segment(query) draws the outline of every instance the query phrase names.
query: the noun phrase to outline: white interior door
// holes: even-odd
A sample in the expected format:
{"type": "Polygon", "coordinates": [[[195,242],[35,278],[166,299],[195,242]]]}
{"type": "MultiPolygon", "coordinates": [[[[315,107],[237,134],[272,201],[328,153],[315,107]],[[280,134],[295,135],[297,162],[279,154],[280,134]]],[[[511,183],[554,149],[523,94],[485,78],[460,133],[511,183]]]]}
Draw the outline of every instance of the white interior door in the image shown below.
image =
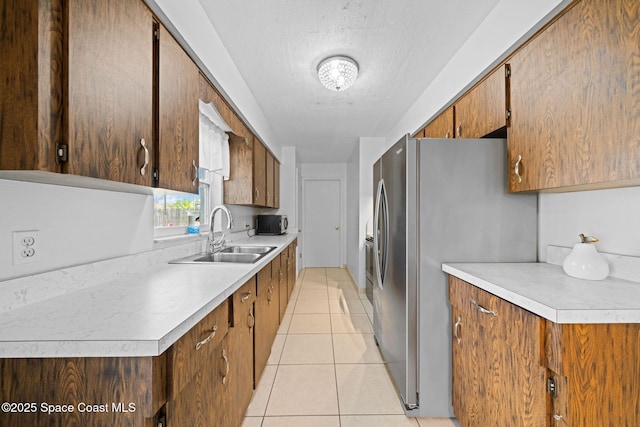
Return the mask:
{"type": "Polygon", "coordinates": [[[303,229],[304,241],[303,258],[305,267],[340,267],[341,230],[340,203],[340,180],[305,180],[304,185],[304,222],[303,229]]]}

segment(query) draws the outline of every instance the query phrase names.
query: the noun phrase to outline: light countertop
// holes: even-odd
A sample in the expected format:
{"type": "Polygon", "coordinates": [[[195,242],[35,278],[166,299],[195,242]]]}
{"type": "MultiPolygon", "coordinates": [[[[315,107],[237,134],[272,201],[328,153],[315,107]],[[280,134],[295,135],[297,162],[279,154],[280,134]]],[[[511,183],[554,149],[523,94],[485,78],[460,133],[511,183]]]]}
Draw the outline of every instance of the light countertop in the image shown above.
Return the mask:
{"type": "Polygon", "coordinates": [[[553,322],[563,324],[590,323],[640,323],[640,283],[610,277],[601,281],[592,281],[573,278],[566,275],[560,266],[543,263],[446,263],[442,265],[443,271],[457,277],[505,300],[553,322]]]}
{"type": "Polygon", "coordinates": [[[35,357],[100,357],[157,356],[164,352],[186,332],[245,283],[286,248],[296,237],[296,233],[279,236],[257,236],[251,239],[251,245],[278,246],[255,264],[162,264],[158,267],[125,275],[117,279],[0,313],[0,358],[35,357]]]}

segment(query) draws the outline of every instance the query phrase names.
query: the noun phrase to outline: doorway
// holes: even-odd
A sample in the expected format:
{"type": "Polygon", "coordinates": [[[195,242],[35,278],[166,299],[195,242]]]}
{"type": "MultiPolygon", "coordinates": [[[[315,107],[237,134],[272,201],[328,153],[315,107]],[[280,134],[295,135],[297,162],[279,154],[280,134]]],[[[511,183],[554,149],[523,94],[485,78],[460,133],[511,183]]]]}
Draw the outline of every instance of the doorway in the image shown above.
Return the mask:
{"type": "Polygon", "coordinates": [[[341,181],[337,179],[308,179],[304,181],[303,196],[304,223],[303,228],[303,264],[307,267],[341,267],[341,238],[342,234],[341,219],[341,181]]]}

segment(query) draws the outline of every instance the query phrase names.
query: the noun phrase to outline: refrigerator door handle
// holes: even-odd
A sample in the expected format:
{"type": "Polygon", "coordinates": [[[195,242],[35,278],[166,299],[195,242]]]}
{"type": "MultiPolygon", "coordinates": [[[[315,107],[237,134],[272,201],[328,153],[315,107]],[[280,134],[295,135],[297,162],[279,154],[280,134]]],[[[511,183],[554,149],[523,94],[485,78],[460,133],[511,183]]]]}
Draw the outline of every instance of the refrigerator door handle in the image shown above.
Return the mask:
{"type": "Polygon", "coordinates": [[[380,179],[376,193],[376,198],[374,214],[374,223],[376,227],[374,234],[374,253],[375,263],[374,261],[376,281],[379,287],[382,287],[386,268],[386,246],[388,235],[387,225],[388,221],[388,213],[385,202],[386,201],[386,197],[384,189],[384,181],[380,179]],[[381,247],[380,237],[383,237],[383,247],[381,247]],[[380,219],[382,219],[382,224],[380,223],[380,219]]]}

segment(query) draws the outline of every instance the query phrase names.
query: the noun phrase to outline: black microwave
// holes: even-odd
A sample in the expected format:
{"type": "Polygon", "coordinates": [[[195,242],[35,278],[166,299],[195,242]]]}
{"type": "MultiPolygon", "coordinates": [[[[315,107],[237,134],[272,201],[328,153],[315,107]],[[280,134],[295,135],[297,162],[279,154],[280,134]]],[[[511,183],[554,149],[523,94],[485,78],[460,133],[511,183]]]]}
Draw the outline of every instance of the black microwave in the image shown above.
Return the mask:
{"type": "Polygon", "coordinates": [[[265,235],[278,235],[285,234],[287,230],[288,224],[288,220],[286,216],[282,215],[257,215],[256,224],[256,234],[265,235]]]}

